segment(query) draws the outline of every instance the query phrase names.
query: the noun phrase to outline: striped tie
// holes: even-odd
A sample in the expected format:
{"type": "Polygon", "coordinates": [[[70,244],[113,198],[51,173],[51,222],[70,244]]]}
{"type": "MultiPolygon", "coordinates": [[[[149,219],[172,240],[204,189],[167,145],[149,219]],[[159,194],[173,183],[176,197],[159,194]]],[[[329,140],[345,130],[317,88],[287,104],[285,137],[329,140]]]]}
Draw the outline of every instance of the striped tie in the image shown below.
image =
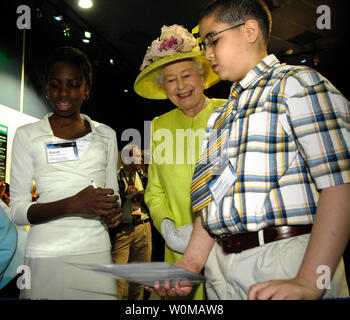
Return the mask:
{"type": "Polygon", "coordinates": [[[219,164],[221,158],[220,156],[224,143],[228,141],[229,132],[234,118],[234,111],[237,107],[238,97],[243,88],[237,83],[232,91],[230,98],[226,105],[226,110],[216,123],[213,129],[214,135],[209,137],[208,147],[206,148],[197,161],[196,164],[192,181],[191,190],[192,211],[196,212],[208,206],[212,200],[212,195],[208,185],[208,182],[213,178],[213,168],[219,164]]]}

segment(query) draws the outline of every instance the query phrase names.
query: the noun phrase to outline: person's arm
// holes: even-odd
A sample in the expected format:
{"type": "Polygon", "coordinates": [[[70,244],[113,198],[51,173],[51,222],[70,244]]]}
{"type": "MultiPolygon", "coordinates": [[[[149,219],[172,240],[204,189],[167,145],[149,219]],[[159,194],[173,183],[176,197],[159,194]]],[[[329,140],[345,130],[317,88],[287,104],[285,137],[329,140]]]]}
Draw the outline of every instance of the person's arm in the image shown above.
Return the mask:
{"type": "Polygon", "coordinates": [[[121,200],[119,192],[118,177],[117,178],[118,160],[118,150],[117,139],[116,134],[114,130],[111,130],[111,138],[109,142],[107,159],[106,178],[105,188],[113,189],[114,190],[114,194],[119,196],[118,202],[120,207],[121,203],[121,200]]]}
{"type": "MultiPolygon", "coordinates": [[[[210,253],[213,247],[215,241],[203,227],[201,217],[197,216],[195,220],[192,235],[190,241],[182,258],[174,264],[177,266],[195,273],[199,273],[204,267],[210,253]]],[[[166,295],[171,296],[185,296],[189,294],[192,290],[192,286],[187,284],[182,285],[179,283],[177,283],[172,286],[166,282],[162,288],[159,283],[154,283],[154,289],[159,295],[164,296],[166,295]]]]}
{"type": "MultiPolygon", "coordinates": [[[[152,162],[149,166],[148,173],[148,182],[145,193],[144,198],[145,203],[149,210],[153,224],[163,237],[168,248],[178,253],[183,254],[185,250],[194,224],[191,223],[179,226],[175,224],[180,222],[175,220],[173,213],[170,207],[166,192],[164,190],[158,174],[159,167],[155,154],[156,146],[153,139],[156,126],[157,118],[152,121],[152,162]]],[[[169,171],[169,176],[162,179],[174,179],[169,171]]]]}
{"type": "Polygon", "coordinates": [[[168,218],[174,219],[170,209],[167,197],[161,185],[157,172],[157,164],[153,163],[149,165],[149,178],[147,186],[145,191],[144,198],[146,204],[150,212],[152,219],[154,225],[158,231],[162,234],[161,226],[163,219],[168,218]]]}
{"type": "Polygon", "coordinates": [[[153,163],[149,165],[149,179],[144,197],[146,205],[148,208],[154,225],[163,237],[168,247],[172,250],[179,253],[183,253],[187,245],[192,229],[192,223],[176,228],[176,224],[165,193],[159,180],[157,172],[157,164],[153,163]]]}
{"type": "MultiPolygon", "coordinates": [[[[158,178],[157,164],[152,154],[152,161],[149,165],[148,172],[148,183],[145,192],[144,199],[147,206],[150,212],[154,226],[162,235],[161,225],[164,218],[169,218],[173,220],[173,216],[169,206],[168,200],[166,195],[161,184],[159,177],[158,178]]],[[[156,117],[152,122],[152,133],[151,137],[152,149],[153,154],[156,146],[153,142],[153,134],[155,129],[156,123],[156,117]]]]}
{"type": "Polygon", "coordinates": [[[105,188],[114,190],[114,195],[118,197],[116,210],[113,214],[101,215],[101,218],[109,228],[115,228],[119,225],[121,221],[122,213],[121,204],[122,206],[121,196],[119,192],[118,177],[117,178],[118,160],[118,149],[116,133],[112,128],[111,131],[111,138],[109,142],[108,151],[107,165],[106,172],[106,179],[105,188]]]}
{"type": "Polygon", "coordinates": [[[0,285],[4,274],[10,263],[13,257],[16,250],[17,242],[17,234],[16,229],[0,206],[0,285]]]}
{"type": "Polygon", "coordinates": [[[10,211],[11,220],[16,224],[20,226],[30,225],[30,223],[27,218],[27,212],[30,206],[33,205],[32,200],[32,193],[34,174],[33,161],[30,155],[30,146],[26,138],[27,134],[24,129],[21,127],[17,129],[14,138],[12,148],[11,164],[10,191],[11,194],[10,211]]]}
{"type": "Polygon", "coordinates": [[[103,217],[103,219],[111,218],[119,212],[117,202],[119,196],[111,196],[115,193],[113,189],[106,189],[98,188],[96,189],[90,186],[84,189],[75,195],[67,198],[52,202],[46,203],[38,203],[29,207],[27,214],[27,218],[30,224],[38,224],[47,222],[59,218],[77,215],[89,216],[92,217],[97,215],[103,217]]]}
{"type": "Polygon", "coordinates": [[[318,279],[321,275],[317,271],[319,266],[329,266],[332,276],[338,264],[348,242],[350,234],[350,184],[343,184],[322,190],[317,211],[308,246],[297,276],[293,279],[289,280],[274,280],[261,283],[251,286],[247,299],[317,299],[321,297],[325,290],[317,287],[318,279]]]}

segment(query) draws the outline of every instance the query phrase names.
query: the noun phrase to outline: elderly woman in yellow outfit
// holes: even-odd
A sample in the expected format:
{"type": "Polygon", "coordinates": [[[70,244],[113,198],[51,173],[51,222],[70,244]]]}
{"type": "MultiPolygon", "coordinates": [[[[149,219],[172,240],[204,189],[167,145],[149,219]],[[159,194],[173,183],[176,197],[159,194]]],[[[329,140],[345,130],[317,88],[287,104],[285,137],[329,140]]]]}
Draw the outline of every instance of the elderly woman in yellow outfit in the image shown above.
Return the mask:
{"type": "MultiPolygon", "coordinates": [[[[209,117],[215,108],[224,104],[227,100],[219,99],[208,99],[202,91],[218,82],[219,78],[212,70],[210,66],[193,35],[181,26],[174,25],[169,27],[163,26],[160,38],[153,41],[147,51],[141,67],[141,72],[134,83],[134,89],[140,96],[151,99],[168,99],[177,107],[171,111],[153,119],[152,124],[152,161],[149,167],[149,178],[145,196],[145,201],[149,209],[154,225],[163,236],[166,242],[165,255],[165,262],[174,263],[180,259],[185,250],[192,231],[194,216],[191,210],[190,188],[194,169],[194,165],[200,154],[205,128],[209,117]]],[[[203,298],[203,288],[199,286],[188,298],[199,300],[203,298]]]]}

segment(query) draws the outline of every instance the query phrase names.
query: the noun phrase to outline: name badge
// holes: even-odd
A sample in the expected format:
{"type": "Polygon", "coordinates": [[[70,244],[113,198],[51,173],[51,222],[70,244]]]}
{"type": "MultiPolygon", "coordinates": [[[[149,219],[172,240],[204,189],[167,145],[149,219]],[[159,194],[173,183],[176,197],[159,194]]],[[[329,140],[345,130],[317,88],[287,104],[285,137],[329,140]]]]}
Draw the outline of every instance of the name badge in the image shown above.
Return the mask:
{"type": "Polygon", "coordinates": [[[64,142],[50,143],[46,144],[48,163],[53,163],[69,161],[78,160],[79,156],[77,146],[75,141],[71,141],[73,142],[64,142]]]}
{"type": "Polygon", "coordinates": [[[237,176],[236,172],[232,166],[230,162],[228,164],[222,172],[217,178],[210,181],[208,186],[211,192],[216,203],[218,204],[233,185],[235,182],[237,178],[237,176]]]}

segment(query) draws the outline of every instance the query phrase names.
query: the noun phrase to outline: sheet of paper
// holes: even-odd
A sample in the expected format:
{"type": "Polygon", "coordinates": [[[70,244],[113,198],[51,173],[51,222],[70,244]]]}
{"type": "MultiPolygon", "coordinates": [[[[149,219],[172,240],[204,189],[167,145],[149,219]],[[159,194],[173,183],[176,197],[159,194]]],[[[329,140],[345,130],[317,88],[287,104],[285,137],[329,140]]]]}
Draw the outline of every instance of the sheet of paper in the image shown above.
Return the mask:
{"type": "Polygon", "coordinates": [[[70,264],[83,269],[98,272],[105,275],[134,282],[152,287],[157,280],[160,284],[163,284],[165,280],[172,282],[177,281],[188,283],[199,283],[205,281],[205,277],[202,275],[194,273],[167,263],[159,262],[154,262],[150,263],[142,263],[120,264],[88,264],[68,263],[70,264]]]}

